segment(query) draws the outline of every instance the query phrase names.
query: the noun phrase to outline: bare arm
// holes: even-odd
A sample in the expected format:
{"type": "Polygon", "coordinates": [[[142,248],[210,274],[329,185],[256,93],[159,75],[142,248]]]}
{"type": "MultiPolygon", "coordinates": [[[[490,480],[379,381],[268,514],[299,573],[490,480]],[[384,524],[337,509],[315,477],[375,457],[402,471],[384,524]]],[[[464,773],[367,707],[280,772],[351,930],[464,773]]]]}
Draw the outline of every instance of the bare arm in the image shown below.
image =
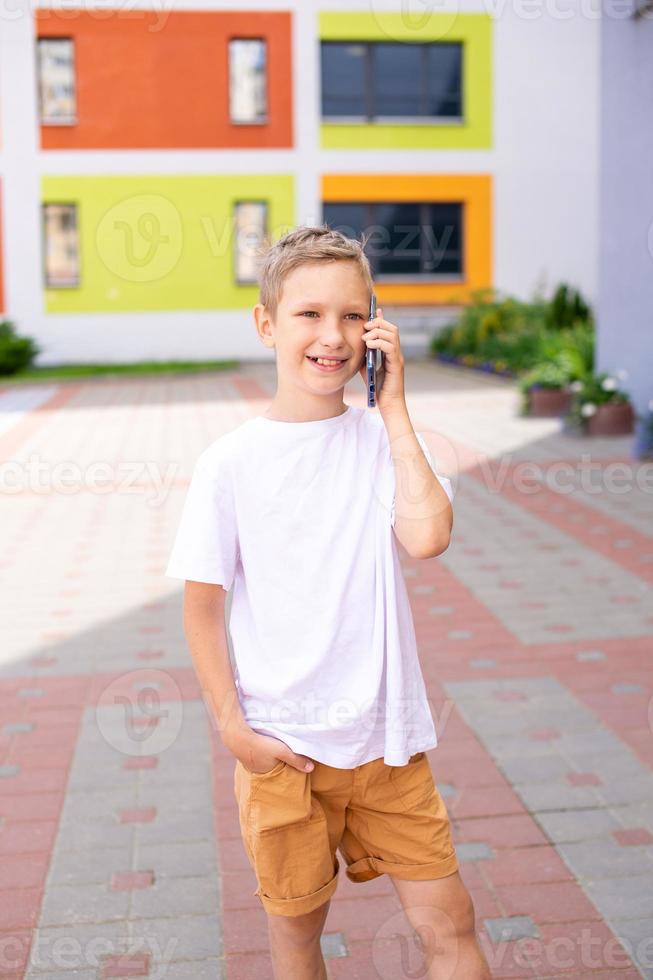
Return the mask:
{"type": "Polygon", "coordinates": [[[238,698],[229,654],[225,618],[225,600],[227,593],[221,585],[186,580],[184,596],[184,630],[204,699],[213,724],[217,729],[223,742],[227,744],[231,736],[245,733],[252,730],[246,724],[238,698]]]}
{"type": "Polygon", "coordinates": [[[416,436],[407,411],[402,410],[391,414],[386,413],[385,423],[389,438],[396,480],[394,533],[410,556],[417,558],[430,558],[440,554],[449,547],[453,518],[453,510],[447,494],[440,482],[431,469],[416,436]]]}
{"type": "Polygon", "coordinates": [[[282,740],[254,732],[245,720],[239,700],[230,659],[225,620],[225,598],[227,594],[222,585],[186,580],[184,596],[184,630],[204,700],[214,726],[218,731],[224,745],[252,772],[267,772],[281,759],[298,769],[304,770],[309,757],[295,753],[282,740]]]}

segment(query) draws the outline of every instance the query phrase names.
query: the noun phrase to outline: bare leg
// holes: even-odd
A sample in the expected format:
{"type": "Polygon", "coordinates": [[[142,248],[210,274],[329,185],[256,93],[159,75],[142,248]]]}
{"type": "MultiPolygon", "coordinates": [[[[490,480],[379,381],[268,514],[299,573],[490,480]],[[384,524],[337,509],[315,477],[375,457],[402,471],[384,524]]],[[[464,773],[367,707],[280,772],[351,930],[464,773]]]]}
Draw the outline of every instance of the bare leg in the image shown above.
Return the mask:
{"type": "Polygon", "coordinates": [[[327,973],[320,945],[320,939],[330,904],[329,900],[312,912],[299,916],[287,916],[268,913],[268,930],[270,938],[270,946],[275,980],[327,980],[327,973]]]}
{"type": "Polygon", "coordinates": [[[392,877],[393,883],[409,921],[419,936],[429,980],[491,980],[490,969],[476,936],[474,907],[470,895],[457,870],[452,874],[441,878],[422,881],[408,881],[392,877]]]}

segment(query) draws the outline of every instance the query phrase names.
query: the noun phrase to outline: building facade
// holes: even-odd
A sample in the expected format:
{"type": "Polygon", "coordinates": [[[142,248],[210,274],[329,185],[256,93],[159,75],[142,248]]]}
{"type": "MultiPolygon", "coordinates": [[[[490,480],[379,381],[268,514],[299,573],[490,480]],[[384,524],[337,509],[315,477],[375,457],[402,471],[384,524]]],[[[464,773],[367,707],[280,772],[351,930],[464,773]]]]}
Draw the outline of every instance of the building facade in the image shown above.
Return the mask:
{"type": "Polygon", "coordinates": [[[176,1],[167,10],[152,1],[114,10],[39,6],[0,23],[0,200],[3,310],[20,332],[35,337],[43,349],[38,363],[221,358],[264,359],[270,355],[256,337],[250,308],[258,300],[254,259],[257,244],[298,224],[327,222],[355,234],[372,230],[368,251],[374,268],[379,301],[402,328],[415,319],[433,325],[476,290],[493,287],[525,298],[567,280],[596,302],[599,273],[600,18],[586,15],[585,0],[570,0],[565,18],[546,0],[533,18],[534,0],[505,5],[466,1],[430,7],[405,0],[373,0],[348,6],[324,0],[220,4],[176,1]]]}

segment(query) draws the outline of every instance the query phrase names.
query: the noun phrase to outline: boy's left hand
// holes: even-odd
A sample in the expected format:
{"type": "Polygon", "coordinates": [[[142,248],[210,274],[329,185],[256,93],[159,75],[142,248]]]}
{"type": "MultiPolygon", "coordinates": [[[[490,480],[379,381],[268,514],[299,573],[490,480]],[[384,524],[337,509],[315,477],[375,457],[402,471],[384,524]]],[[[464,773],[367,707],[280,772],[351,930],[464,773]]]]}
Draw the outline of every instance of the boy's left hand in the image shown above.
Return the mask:
{"type": "MultiPolygon", "coordinates": [[[[383,310],[379,306],[375,319],[367,322],[363,336],[366,342],[366,348],[376,348],[383,352],[384,368],[377,369],[377,379],[376,403],[381,413],[397,409],[405,409],[404,370],[404,360],[400,345],[399,330],[397,326],[383,318],[383,310]],[[381,385],[379,391],[378,381],[381,385]]],[[[366,357],[359,372],[364,383],[367,388],[366,357]]]]}

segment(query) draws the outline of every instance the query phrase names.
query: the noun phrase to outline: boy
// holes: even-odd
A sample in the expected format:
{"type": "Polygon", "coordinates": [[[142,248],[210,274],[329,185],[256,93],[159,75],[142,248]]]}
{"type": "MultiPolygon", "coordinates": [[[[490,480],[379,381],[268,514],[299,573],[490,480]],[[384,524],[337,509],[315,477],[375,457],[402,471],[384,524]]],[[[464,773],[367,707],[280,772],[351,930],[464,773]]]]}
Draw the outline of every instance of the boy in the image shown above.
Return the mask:
{"type": "Polygon", "coordinates": [[[403,359],[397,327],[382,318],[367,320],[373,280],[361,243],[325,226],[296,228],[267,250],[260,272],[260,301],[253,310],[259,340],[276,351],[277,389],[269,409],[212,442],[197,460],[166,574],[185,579],[184,628],[207,707],[226,747],[235,755],[234,785],[244,846],[258,880],[257,894],[267,914],[272,958],[276,980],[310,980],[327,977],[319,941],[339,872],[338,849],[350,879],[359,883],[388,872],[412,926],[419,929],[430,977],[481,980],[491,976],[475,935],[473,905],[459,873],[446,807],[434,784],[425,751],[438,744],[417,655],[413,623],[394,536],[413,557],[432,558],[447,549],[452,523],[451,484],[437,474],[422,437],[414,433],[405,404],[403,359]],[[364,381],[367,346],[385,354],[385,374],[375,410],[345,405],[342,390],[358,373],[364,381]],[[229,625],[235,664],[230,666],[223,600],[234,585],[229,625]]]}

